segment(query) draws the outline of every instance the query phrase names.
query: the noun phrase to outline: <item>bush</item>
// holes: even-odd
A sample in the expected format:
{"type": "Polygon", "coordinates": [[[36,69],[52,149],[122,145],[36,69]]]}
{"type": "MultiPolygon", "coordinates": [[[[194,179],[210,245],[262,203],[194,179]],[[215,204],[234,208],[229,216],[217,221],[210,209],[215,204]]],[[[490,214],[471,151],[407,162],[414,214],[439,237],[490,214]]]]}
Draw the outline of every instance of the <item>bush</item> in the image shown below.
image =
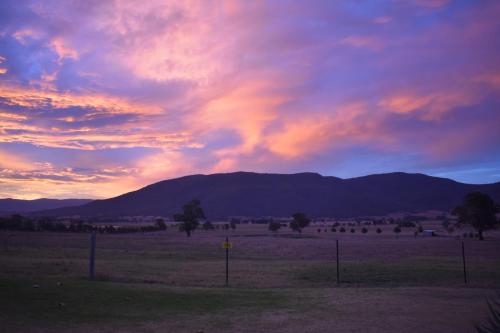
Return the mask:
{"type": "Polygon", "coordinates": [[[401,230],[400,226],[396,226],[395,228],[394,226],[393,232],[397,234],[398,234],[402,231],[401,230]]]}
{"type": "Polygon", "coordinates": [[[236,228],[236,222],[233,218],[233,220],[231,220],[229,225],[232,230],[235,230],[236,228]]]}
{"type": "Polygon", "coordinates": [[[344,233],[346,230],[344,227],[341,227],[340,230],[340,232],[344,233]]]}
{"type": "Polygon", "coordinates": [[[159,218],[160,219],[156,219],[155,223],[157,228],[160,230],[166,230],[167,228],[167,227],[163,219],[159,218]]]}
{"type": "Polygon", "coordinates": [[[410,228],[411,227],[416,227],[416,224],[414,222],[410,221],[402,220],[404,221],[400,221],[397,223],[400,228],[406,227],[410,228]]]}
{"type": "Polygon", "coordinates": [[[362,233],[367,233],[368,231],[369,230],[365,227],[364,226],[361,230],[362,233]]]}
{"type": "Polygon", "coordinates": [[[376,231],[376,233],[380,234],[381,232],[382,234],[382,229],[381,228],[377,228],[376,231]]]}
{"type": "Polygon", "coordinates": [[[322,229],[318,228],[317,231],[319,233],[321,233],[322,229]]]}
{"type": "Polygon", "coordinates": [[[276,232],[282,227],[281,223],[271,220],[268,225],[268,229],[269,231],[276,232]]]}
{"type": "Polygon", "coordinates": [[[350,231],[351,233],[355,233],[355,229],[353,228],[351,228],[350,231]]]}
{"type": "Polygon", "coordinates": [[[479,325],[475,325],[476,331],[479,333],[491,333],[500,332],[500,293],[498,293],[495,299],[491,300],[487,302],[488,308],[489,308],[490,316],[487,322],[479,325]]]}
{"type": "Polygon", "coordinates": [[[337,228],[333,227],[331,228],[331,232],[335,232],[334,233],[338,231],[335,229],[337,228]]]}

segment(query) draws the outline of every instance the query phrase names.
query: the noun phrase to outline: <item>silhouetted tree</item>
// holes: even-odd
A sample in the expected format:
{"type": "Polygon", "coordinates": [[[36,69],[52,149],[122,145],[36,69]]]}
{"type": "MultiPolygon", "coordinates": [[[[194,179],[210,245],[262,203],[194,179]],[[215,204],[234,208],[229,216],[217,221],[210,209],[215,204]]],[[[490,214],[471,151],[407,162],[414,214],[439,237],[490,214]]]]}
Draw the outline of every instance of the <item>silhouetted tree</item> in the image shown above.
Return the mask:
{"type": "Polygon", "coordinates": [[[203,210],[201,207],[201,203],[199,199],[194,199],[183,206],[183,213],[179,213],[174,215],[174,221],[181,222],[180,227],[180,231],[186,232],[187,236],[190,237],[192,232],[198,227],[199,223],[199,219],[206,218],[203,210]]]}
{"type": "Polygon", "coordinates": [[[230,228],[233,230],[237,229],[236,228],[236,222],[235,220],[231,220],[229,226],[230,224],[230,228]]]}
{"type": "Polygon", "coordinates": [[[294,231],[301,233],[303,228],[307,227],[310,223],[311,222],[309,218],[303,213],[296,213],[292,215],[293,219],[291,223],[290,224],[290,228],[294,231]]]}
{"type": "Polygon", "coordinates": [[[484,240],[483,233],[485,230],[492,229],[496,227],[497,222],[495,214],[498,212],[498,206],[493,201],[489,195],[478,192],[472,192],[466,195],[461,205],[457,206],[452,213],[458,217],[458,224],[468,224],[477,230],[480,240],[484,240]]]}
{"type": "Polygon", "coordinates": [[[281,228],[281,224],[282,223],[271,220],[268,225],[268,230],[269,230],[275,233],[281,228]]]}
{"type": "Polygon", "coordinates": [[[166,230],[167,228],[166,224],[162,218],[157,218],[155,221],[156,228],[160,230],[166,230]]]}

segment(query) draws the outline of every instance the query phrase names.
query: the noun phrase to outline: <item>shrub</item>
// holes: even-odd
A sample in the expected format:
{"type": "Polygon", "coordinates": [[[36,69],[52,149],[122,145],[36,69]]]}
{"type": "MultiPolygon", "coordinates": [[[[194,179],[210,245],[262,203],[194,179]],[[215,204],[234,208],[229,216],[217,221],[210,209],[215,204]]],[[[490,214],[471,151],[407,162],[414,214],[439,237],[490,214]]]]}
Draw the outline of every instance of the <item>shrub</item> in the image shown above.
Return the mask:
{"type": "Polygon", "coordinates": [[[488,308],[489,308],[490,316],[487,323],[480,324],[475,326],[477,333],[491,333],[500,332],[500,293],[498,293],[496,299],[491,300],[487,302],[488,308]]]}
{"type": "Polygon", "coordinates": [[[355,233],[355,229],[353,228],[351,228],[350,231],[351,233],[355,233]]]}
{"type": "Polygon", "coordinates": [[[237,220],[233,219],[231,220],[229,225],[232,230],[235,230],[236,228],[236,221],[237,220]]]}
{"type": "Polygon", "coordinates": [[[368,231],[369,230],[365,227],[364,226],[361,230],[362,233],[367,233],[368,231]]]}
{"type": "Polygon", "coordinates": [[[268,229],[269,231],[276,232],[282,227],[281,223],[271,220],[268,225],[268,229]]]}
{"type": "Polygon", "coordinates": [[[336,232],[337,232],[336,228],[334,226],[333,228],[332,226],[331,231],[335,233],[336,232]]]}
{"type": "Polygon", "coordinates": [[[321,229],[319,227],[317,230],[318,233],[321,233],[321,229]]]}
{"type": "Polygon", "coordinates": [[[157,219],[156,219],[155,223],[156,227],[160,230],[166,230],[167,228],[167,227],[163,219],[159,218],[157,219]]]}
{"type": "Polygon", "coordinates": [[[340,230],[340,232],[344,233],[346,230],[344,227],[341,227],[340,230]]]}
{"type": "Polygon", "coordinates": [[[378,234],[382,233],[382,229],[381,228],[377,228],[376,231],[378,234]]]}
{"type": "Polygon", "coordinates": [[[400,228],[407,227],[416,227],[416,224],[415,223],[411,221],[403,220],[404,221],[400,221],[397,223],[400,228]]]}
{"type": "Polygon", "coordinates": [[[397,227],[394,227],[393,231],[395,232],[393,233],[399,234],[401,232],[401,228],[399,226],[395,226],[397,227]]]}

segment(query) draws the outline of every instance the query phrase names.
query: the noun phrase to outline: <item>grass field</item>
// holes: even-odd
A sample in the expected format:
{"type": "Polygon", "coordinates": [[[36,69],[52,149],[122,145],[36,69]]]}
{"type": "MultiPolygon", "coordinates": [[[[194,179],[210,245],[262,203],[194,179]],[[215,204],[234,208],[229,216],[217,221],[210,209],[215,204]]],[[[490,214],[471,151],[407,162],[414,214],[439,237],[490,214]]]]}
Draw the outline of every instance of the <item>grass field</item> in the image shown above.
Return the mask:
{"type": "Polygon", "coordinates": [[[275,237],[261,225],[241,225],[234,231],[198,231],[190,238],[172,229],[163,232],[97,236],[96,281],[88,281],[89,234],[29,233],[2,233],[0,256],[0,328],[4,332],[307,332],[474,332],[473,324],[487,319],[486,300],[500,290],[500,236],[491,232],[485,241],[467,239],[465,243],[469,283],[464,285],[460,241],[450,234],[445,237],[414,237],[410,228],[397,236],[387,227],[382,234],[375,234],[373,226],[367,234],[319,232],[312,226],[299,238],[284,230],[275,237]],[[230,287],[225,289],[225,252],[220,245],[228,234],[234,246],[230,253],[230,287]],[[336,283],[335,243],[337,239],[340,245],[341,284],[336,283]]]}

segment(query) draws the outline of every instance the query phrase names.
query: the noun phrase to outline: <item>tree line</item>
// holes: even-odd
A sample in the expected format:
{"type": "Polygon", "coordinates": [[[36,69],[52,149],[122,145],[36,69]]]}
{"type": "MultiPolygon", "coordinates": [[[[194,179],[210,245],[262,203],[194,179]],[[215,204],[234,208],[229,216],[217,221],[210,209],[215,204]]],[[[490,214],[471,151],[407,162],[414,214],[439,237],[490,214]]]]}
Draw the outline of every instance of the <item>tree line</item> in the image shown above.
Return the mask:
{"type": "MultiPolygon", "coordinates": [[[[78,232],[120,233],[143,232],[166,230],[167,226],[163,219],[156,219],[154,224],[148,225],[128,225],[124,226],[106,225],[96,225],[79,220],[66,223],[46,217],[36,218],[30,218],[16,214],[9,217],[0,217],[0,229],[8,230],[33,231],[78,232]]],[[[458,219],[457,226],[469,225],[476,229],[480,240],[484,239],[483,232],[497,227],[499,223],[496,216],[499,211],[499,205],[494,202],[491,197],[486,194],[478,192],[473,192],[466,195],[461,204],[454,208],[452,212],[458,219]]],[[[220,227],[207,220],[200,200],[194,199],[184,205],[180,213],[174,214],[173,218],[178,224],[179,231],[184,232],[189,238],[199,226],[201,220],[205,220],[202,226],[204,230],[212,230],[220,227]]],[[[311,220],[303,211],[292,214],[292,219],[288,226],[295,232],[301,234],[303,229],[310,225],[311,220]]],[[[416,216],[410,220],[375,220],[374,225],[390,223],[397,224],[393,231],[399,233],[402,227],[416,227],[416,222],[422,221],[423,217],[416,216]]],[[[275,232],[287,225],[271,219],[267,221],[269,231],[275,232]]],[[[224,230],[236,229],[237,219],[231,219],[230,223],[222,225],[224,230]]],[[[340,224],[336,222],[330,231],[335,232],[340,224]]],[[[344,225],[338,231],[346,232],[344,225]]],[[[422,227],[418,225],[418,233],[422,232],[422,227]]],[[[360,231],[365,234],[368,230],[364,228],[360,231]]],[[[381,233],[381,229],[377,227],[377,233],[381,233]]],[[[360,225],[361,221],[357,219],[356,223],[360,225]]],[[[351,233],[355,232],[355,228],[351,228],[351,233]]]]}

